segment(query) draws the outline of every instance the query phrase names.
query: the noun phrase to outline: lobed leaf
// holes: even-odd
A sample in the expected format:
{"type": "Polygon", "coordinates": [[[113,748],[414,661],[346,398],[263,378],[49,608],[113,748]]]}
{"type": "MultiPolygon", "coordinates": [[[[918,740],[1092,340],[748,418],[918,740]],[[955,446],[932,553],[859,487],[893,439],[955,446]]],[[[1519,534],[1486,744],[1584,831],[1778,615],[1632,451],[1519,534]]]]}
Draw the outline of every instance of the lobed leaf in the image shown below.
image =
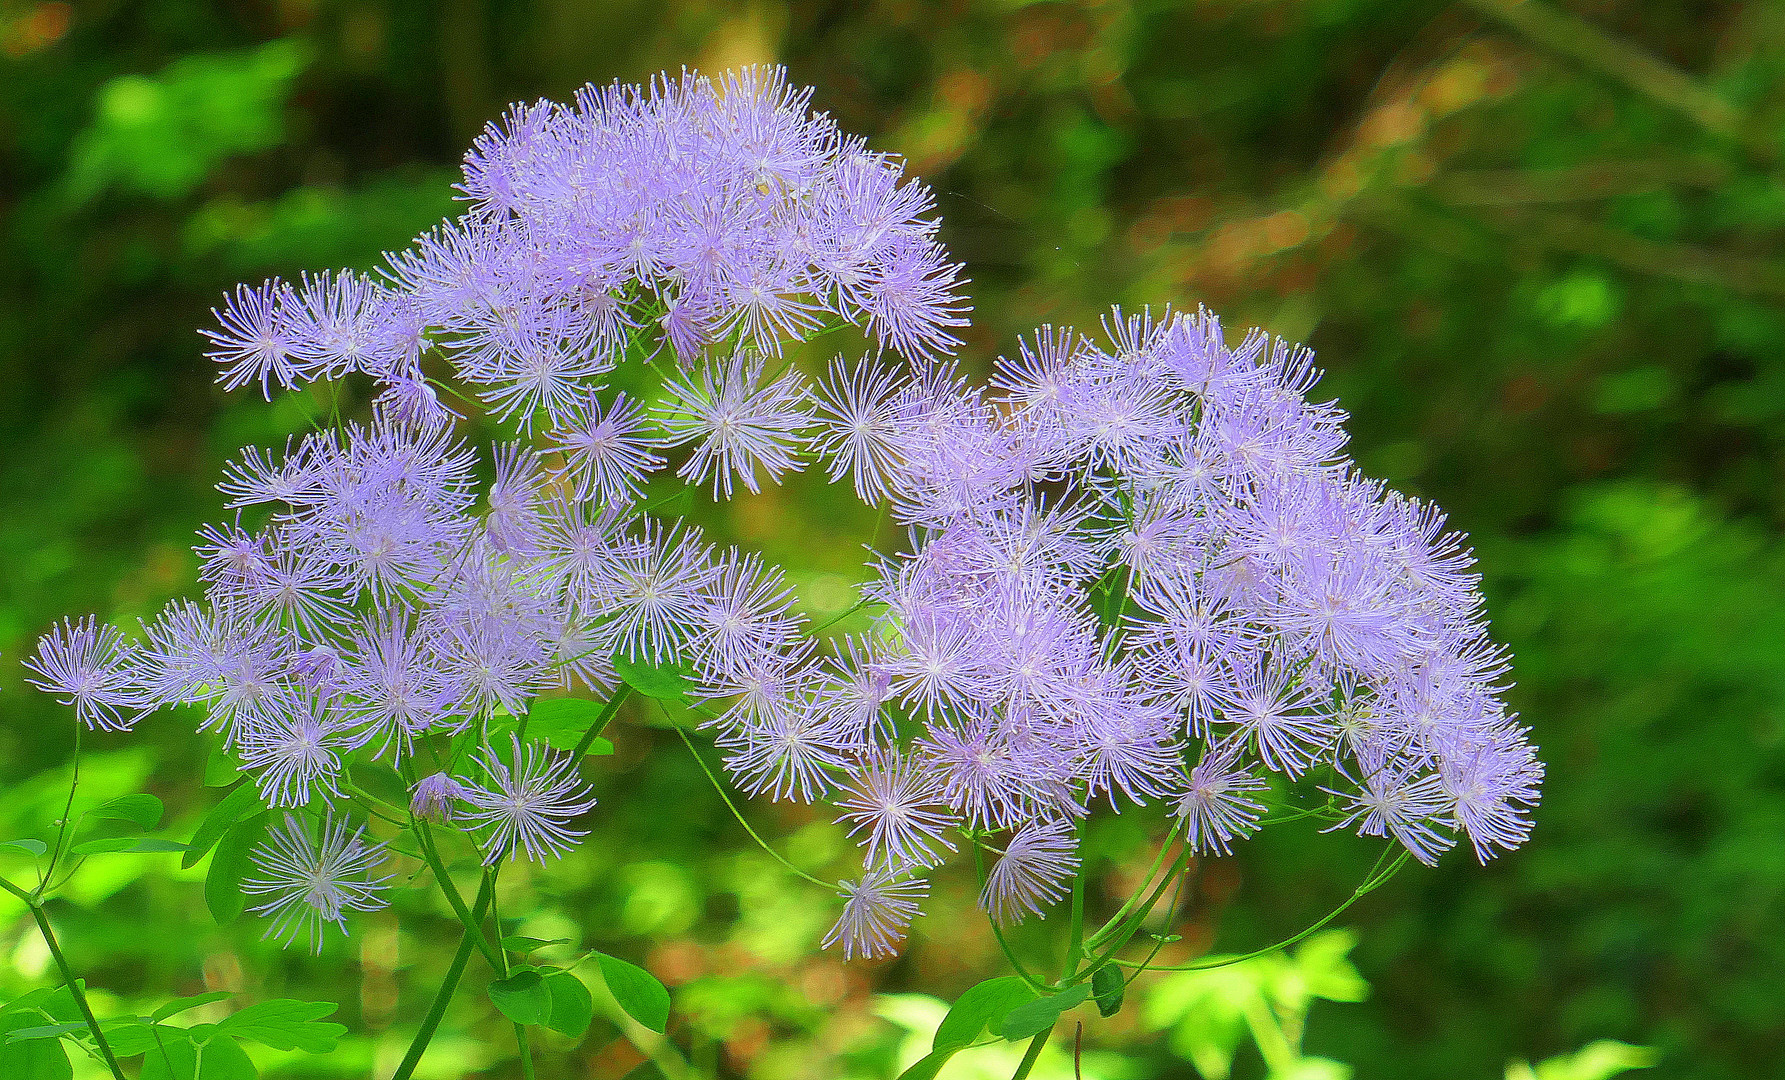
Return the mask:
{"type": "Polygon", "coordinates": [[[943,1019],[932,1040],[932,1049],[936,1051],[955,1050],[970,1044],[985,1030],[998,1031],[1007,1015],[1017,1006],[1035,999],[1035,993],[1017,976],[1004,976],[984,981],[963,992],[943,1019]]]}
{"type": "Polygon", "coordinates": [[[321,1022],[320,1018],[332,1014],[338,1007],[334,1002],[309,1002],[292,999],[273,999],[252,1005],[233,1014],[216,1025],[216,1032],[260,1043],[276,1050],[299,1050],[314,1054],[331,1053],[346,1030],[343,1025],[332,1022],[321,1022]]]}
{"type": "Polygon", "coordinates": [[[530,968],[522,968],[511,974],[508,978],[490,983],[488,990],[489,997],[503,1015],[516,1023],[531,1026],[546,1024],[552,1016],[553,995],[538,971],[530,968]]]}
{"type": "Polygon", "coordinates": [[[546,1026],[570,1037],[578,1037],[585,1033],[593,1019],[593,1002],[589,989],[574,975],[566,970],[544,976],[543,983],[550,997],[550,1008],[546,1026]]]}

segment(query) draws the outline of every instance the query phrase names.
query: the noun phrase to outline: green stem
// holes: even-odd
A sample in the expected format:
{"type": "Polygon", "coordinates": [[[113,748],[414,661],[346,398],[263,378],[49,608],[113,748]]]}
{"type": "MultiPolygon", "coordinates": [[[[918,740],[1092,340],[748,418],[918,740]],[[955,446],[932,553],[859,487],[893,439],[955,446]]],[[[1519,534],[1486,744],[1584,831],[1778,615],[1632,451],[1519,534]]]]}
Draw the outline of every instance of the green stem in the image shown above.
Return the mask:
{"type": "MultiPolygon", "coordinates": [[[[1084,935],[1084,892],[1087,867],[1081,856],[1081,862],[1072,882],[1071,890],[1069,940],[1060,980],[1063,984],[1074,975],[1083,949],[1084,935]]],[[[1084,832],[1082,819],[1077,828],[1081,852],[1084,832]]]]}
{"type": "MultiPolygon", "coordinates": [[[[1156,971],[1186,971],[1205,970],[1233,965],[1295,945],[1325,927],[1365,895],[1384,884],[1405,864],[1410,853],[1403,851],[1387,868],[1379,873],[1374,872],[1353,894],[1326,916],[1291,937],[1248,953],[1186,964],[1150,968],[1156,971]]],[[[1126,967],[1142,966],[1129,961],[1111,960],[1115,964],[1126,967]]]]}
{"type": "MultiPolygon", "coordinates": [[[[411,816],[423,855],[454,912],[468,933],[474,935],[474,942],[494,969],[501,971],[507,966],[500,953],[488,940],[481,928],[483,913],[493,903],[493,899],[485,899],[475,917],[466,907],[461,895],[453,884],[432,841],[431,831],[426,821],[411,816]]],[[[484,886],[480,890],[480,897],[493,886],[486,875],[484,886]]]]}
{"type": "MultiPolygon", "coordinates": [[[[461,936],[461,941],[441,986],[422,1025],[393,1076],[393,1080],[409,1080],[427,1046],[436,1032],[477,941],[483,937],[482,932],[467,928],[461,936]]],[[[480,922],[492,898],[487,877],[476,898],[473,924],[480,922]]]]}
{"type": "Polygon", "coordinates": [[[26,902],[57,967],[92,1036],[104,1060],[115,1080],[125,1080],[122,1070],[90,1006],[80,982],[76,977],[59,944],[40,902],[9,882],[0,881],[7,891],[26,902]]]}
{"type": "Polygon", "coordinates": [[[590,729],[581,738],[573,751],[572,760],[579,761],[589,752],[595,741],[609,724],[620,706],[630,695],[632,691],[630,685],[622,684],[605,706],[590,729]]]}
{"type": "Polygon", "coordinates": [[[1141,927],[1169,885],[1176,879],[1180,879],[1190,858],[1190,848],[1186,845],[1172,864],[1171,870],[1161,879],[1143,904],[1133,912],[1112,936],[1113,940],[1101,954],[1093,958],[1072,981],[1077,983],[1084,973],[1092,972],[1111,961],[1115,953],[1124,948],[1141,927]]]}
{"type": "MultiPolygon", "coordinates": [[[[1044,996],[1052,992],[1052,989],[1030,974],[1008,945],[996,920],[988,917],[988,921],[996,941],[1007,960],[1020,978],[1032,989],[1044,996]]],[[[986,878],[981,845],[977,833],[968,837],[973,849],[976,872],[981,892],[984,891],[986,878]]]]}
{"type": "Polygon", "coordinates": [[[1052,1033],[1052,1026],[1034,1037],[1016,1071],[1012,1076],[1012,1080],[1024,1080],[1028,1077],[1052,1033]]]}
{"type": "Polygon", "coordinates": [[[742,815],[725,790],[721,782],[708,765],[684,730],[670,719],[667,709],[663,709],[664,718],[674,729],[684,742],[704,773],[735,818],[753,840],[768,854],[788,870],[807,881],[827,889],[835,889],[834,885],[826,882],[799,868],[767,844],[742,815]]]}
{"type": "Polygon", "coordinates": [[[513,1026],[515,1031],[524,1080],[535,1080],[535,1073],[530,1048],[530,1041],[526,1028],[516,1021],[513,1026]]]}
{"type": "Polygon", "coordinates": [[[79,775],[81,733],[83,726],[77,718],[74,725],[74,740],[70,786],[63,814],[58,824],[58,830],[47,868],[40,879],[40,884],[37,895],[41,896],[54,876],[57,865],[63,853],[63,845],[70,823],[73,802],[78,785],[79,775]]]}
{"type": "Polygon", "coordinates": [[[1174,821],[1171,829],[1161,845],[1153,863],[1143,877],[1141,886],[1131,895],[1114,916],[1100,928],[1086,938],[1084,943],[1086,947],[1094,948],[1108,938],[1146,894],[1172,846],[1184,821],[1180,817],[1174,821]]]}

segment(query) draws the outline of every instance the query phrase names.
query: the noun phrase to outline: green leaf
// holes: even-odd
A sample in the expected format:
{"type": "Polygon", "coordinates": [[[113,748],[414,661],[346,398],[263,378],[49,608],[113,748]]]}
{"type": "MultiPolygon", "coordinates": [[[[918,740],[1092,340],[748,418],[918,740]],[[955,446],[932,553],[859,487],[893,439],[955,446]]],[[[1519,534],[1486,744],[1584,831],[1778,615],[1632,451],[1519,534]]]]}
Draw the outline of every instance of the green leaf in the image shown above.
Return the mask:
{"type": "Polygon", "coordinates": [[[593,1004],[590,992],[580,979],[569,972],[558,972],[545,976],[543,982],[550,998],[549,1016],[546,1021],[547,1026],[567,1036],[579,1037],[589,1028],[593,1015],[593,1004]]]}
{"type": "Polygon", "coordinates": [[[207,787],[223,787],[234,783],[243,776],[233,756],[220,744],[211,751],[206,763],[202,784],[207,787]]]}
{"type": "Polygon", "coordinates": [[[221,802],[202,820],[194,834],[181,861],[182,868],[189,868],[197,863],[220,839],[228,828],[261,806],[258,788],[252,783],[244,783],[229,792],[221,802]]]}
{"type": "Polygon", "coordinates": [[[951,1046],[944,1049],[933,1051],[900,1073],[897,1080],[934,1080],[940,1071],[961,1047],[951,1046]]]}
{"type": "Polygon", "coordinates": [[[21,839],[0,843],[0,847],[13,848],[23,850],[37,856],[41,856],[46,853],[47,849],[46,845],[40,841],[33,839],[21,839]]]}
{"type": "Polygon", "coordinates": [[[998,1031],[1007,1015],[1016,1007],[1035,998],[1033,991],[1017,976],[1005,976],[984,981],[963,992],[943,1019],[933,1038],[932,1050],[958,1049],[974,1042],[983,1030],[998,1031]]]}
{"type": "Polygon", "coordinates": [[[647,659],[632,659],[621,652],[614,655],[613,662],[617,672],[627,685],[642,696],[662,700],[683,700],[692,685],[686,668],[671,661],[658,662],[647,659]]]}
{"type": "Polygon", "coordinates": [[[1107,964],[1095,970],[1090,981],[1091,991],[1101,1016],[1107,1018],[1116,1014],[1122,1006],[1125,994],[1125,981],[1119,968],[1112,964],[1107,964]]]}
{"type": "Polygon", "coordinates": [[[1052,1028],[1062,1013],[1081,1004],[1091,996],[1090,985],[1081,983],[1057,994],[1025,1003],[1012,1009],[1004,1019],[998,1033],[1008,1040],[1018,1041],[1032,1037],[1052,1028]]]}
{"type": "Polygon", "coordinates": [[[666,1029],[670,1005],[670,993],[652,974],[626,961],[597,952],[596,957],[608,989],[625,1012],[644,1026],[661,1035],[666,1029]]]}
{"type": "Polygon", "coordinates": [[[6,1040],[10,1043],[42,1039],[57,1039],[72,1032],[86,1030],[87,1026],[84,1021],[74,1021],[55,1024],[29,1026],[12,1029],[6,1033],[6,1040]]]}
{"type": "MultiPolygon", "coordinates": [[[[29,1039],[16,1042],[0,1038],[0,1077],[12,1080],[71,1080],[72,1068],[64,1046],[58,1039],[29,1039]]],[[[59,1007],[64,998],[72,1003],[65,993],[45,988],[22,996],[0,1009],[0,1032],[9,1036],[14,1032],[40,1026],[45,1014],[52,1016],[63,1015],[59,1007]]]]}
{"type": "Polygon", "coordinates": [[[218,842],[206,878],[204,891],[207,905],[219,925],[230,925],[241,915],[245,899],[240,887],[242,881],[251,869],[250,853],[264,836],[268,814],[263,811],[231,826],[218,842]]]}
{"type": "Polygon", "coordinates": [[[186,845],[175,841],[153,838],[131,837],[114,837],[89,840],[76,845],[71,850],[73,854],[82,856],[105,853],[163,853],[186,850],[186,845]]]}
{"type": "Polygon", "coordinates": [[[538,971],[525,967],[505,979],[491,983],[488,989],[490,998],[503,1015],[516,1023],[532,1026],[546,1023],[551,1017],[553,995],[538,971]]]}
{"type": "Polygon", "coordinates": [[[138,793],[117,798],[86,811],[82,817],[128,821],[142,831],[153,829],[160,820],[164,809],[162,801],[153,795],[138,793]]]}
{"type": "Polygon", "coordinates": [[[501,946],[506,951],[524,954],[552,946],[570,943],[570,939],[559,939],[545,940],[520,936],[508,936],[501,939],[501,946]]]}
{"type": "Polygon", "coordinates": [[[120,1017],[102,1022],[101,1026],[115,1055],[120,1058],[127,1058],[150,1051],[158,1046],[189,1039],[189,1035],[186,1029],[147,1024],[140,1017],[120,1017]]]}
{"type": "Polygon", "coordinates": [[[140,1080],[258,1080],[258,1074],[248,1056],[233,1039],[213,1038],[201,1045],[189,1040],[168,1041],[145,1053],[140,1080]]]}
{"type": "Polygon", "coordinates": [[[334,1013],[338,1007],[334,1002],[309,1002],[292,999],[273,999],[250,1006],[231,1015],[216,1026],[217,1033],[258,1042],[276,1050],[299,1050],[314,1054],[331,1053],[346,1030],[343,1025],[332,1022],[322,1022],[320,1018],[334,1013]]]}
{"type": "Polygon", "coordinates": [[[227,991],[215,991],[192,996],[173,999],[163,1004],[152,1012],[149,1019],[153,1022],[158,1022],[188,1010],[231,997],[231,993],[227,991]]]}
{"type": "MultiPolygon", "coordinates": [[[[573,751],[583,736],[600,717],[605,708],[603,704],[585,699],[565,697],[534,701],[526,718],[525,737],[542,739],[555,750],[573,751]]],[[[520,721],[514,718],[505,718],[491,725],[491,734],[504,736],[519,729],[520,721]]],[[[608,755],[613,753],[613,743],[602,737],[597,737],[587,754],[608,755]]]]}
{"type": "Polygon", "coordinates": [[[410,804],[410,793],[408,785],[397,771],[388,765],[375,762],[357,762],[349,766],[349,775],[351,782],[373,797],[395,808],[406,810],[410,804]]]}

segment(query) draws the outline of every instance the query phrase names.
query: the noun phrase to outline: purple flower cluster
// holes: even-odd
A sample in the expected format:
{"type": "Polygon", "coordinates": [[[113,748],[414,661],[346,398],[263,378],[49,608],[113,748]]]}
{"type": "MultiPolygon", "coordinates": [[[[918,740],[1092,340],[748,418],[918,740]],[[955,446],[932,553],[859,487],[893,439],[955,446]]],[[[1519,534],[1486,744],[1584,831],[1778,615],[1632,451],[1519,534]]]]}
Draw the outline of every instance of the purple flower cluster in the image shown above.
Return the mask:
{"type": "MultiPolygon", "coordinates": [[[[1309,353],[1255,332],[1231,348],[1213,315],[1114,315],[1104,323],[1108,344],[1045,327],[980,388],[937,366],[903,381],[867,364],[835,373],[819,440],[834,469],[849,469],[865,498],[882,493],[912,530],[910,550],[882,559],[865,591],[884,606],[876,627],[823,665],[788,666],[757,682],[718,723],[741,783],[780,795],[826,792],[862,845],[878,886],[849,893],[852,904],[940,861],[950,829],[1009,838],[980,899],[994,919],[1013,922],[1060,898],[1077,865],[1074,823],[1096,807],[1168,803],[1194,851],[1223,853],[1257,827],[1268,788],[1305,779],[1326,796],[1330,826],[1391,839],[1426,864],[1465,836],[1480,860],[1524,842],[1544,770],[1503,698],[1509,658],[1489,637],[1470,554],[1436,509],[1361,476],[1344,453],[1343,413],[1306,397],[1316,378],[1309,353]]],[[[884,932],[855,946],[875,955],[884,932]]]]}
{"type": "MultiPolygon", "coordinates": [[[[851,322],[909,358],[952,352],[966,314],[956,265],[937,241],[930,190],[808,108],[811,90],[792,90],[779,68],[748,68],[716,80],[690,75],[639,86],[587,87],[570,107],[547,102],[517,107],[476,141],[467,158],[462,192],[471,210],[393,257],[383,281],[343,271],[237,290],[208,334],[226,386],[286,387],[359,371],[384,384],[387,404],[409,417],[445,411],[423,371],[425,357],[437,349],[496,416],[530,426],[541,412],[586,453],[616,469],[582,467],[583,480],[605,495],[625,488],[651,445],[629,443],[629,418],[621,401],[604,413],[590,391],[640,337],[659,339],[685,361],[719,348],[723,368],[682,388],[687,430],[705,431],[775,388],[754,386],[764,358],[831,326],[851,322]],[[757,356],[753,366],[729,354],[741,347],[757,356]]],[[[760,433],[740,433],[712,454],[727,465],[755,449],[760,433]]]]}
{"type": "MultiPolygon", "coordinates": [[[[463,188],[469,211],[393,257],[382,281],[344,272],[238,291],[209,335],[226,386],[371,376],[382,388],[369,418],[239,456],[218,486],[240,517],[200,532],[204,602],[178,601],[132,636],[89,620],[52,629],[31,668],[89,726],[123,728],[156,706],[195,704],[274,807],[329,811],[352,799],[347,765],[377,758],[405,771],[415,817],[465,831],[489,860],[560,857],[586,834],[575,823],[594,805],[570,758],[527,736],[523,720],[543,693],[612,697],[617,666],[674,662],[691,673],[700,714],[737,786],[755,795],[828,804],[863,849],[864,877],[842,886],[843,917],[826,942],[867,958],[895,952],[928,887],[922,874],[960,852],[997,851],[980,903],[1001,924],[1043,911],[1077,870],[1078,821],[1098,806],[1167,805],[1195,851],[1223,853],[1257,827],[1271,788],[1301,780],[1325,793],[1332,826],[1391,838],[1425,862],[1466,836],[1480,859],[1523,842],[1543,769],[1502,700],[1508,659],[1488,638],[1470,556],[1436,510],[1359,476],[1344,453],[1343,413],[1306,398],[1315,378],[1307,353],[1254,334],[1232,348],[1210,315],[1112,316],[1106,345],[1046,328],[978,387],[944,361],[965,310],[956,268],[936,241],[928,190],[809,110],[779,71],[749,70],[716,82],[697,77],[583,92],[574,106],[518,107],[470,151],[463,188]],[[871,632],[825,638],[806,627],[780,571],[641,506],[646,483],[753,492],[814,461],[908,525],[911,541],[868,567],[871,632]],[[882,348],[808,383],[786,347],[841,324],[860,327],[882,348]],[[439,391],[516,430],[483,464],[439,391]],[[627,396],[604,383],[624,363],[657,387],[627,396]]],[[[333,816],[318,830],[296,816],[258,853],[264,909],[290,937],[376,903],[375,846],[333,816]]]]}

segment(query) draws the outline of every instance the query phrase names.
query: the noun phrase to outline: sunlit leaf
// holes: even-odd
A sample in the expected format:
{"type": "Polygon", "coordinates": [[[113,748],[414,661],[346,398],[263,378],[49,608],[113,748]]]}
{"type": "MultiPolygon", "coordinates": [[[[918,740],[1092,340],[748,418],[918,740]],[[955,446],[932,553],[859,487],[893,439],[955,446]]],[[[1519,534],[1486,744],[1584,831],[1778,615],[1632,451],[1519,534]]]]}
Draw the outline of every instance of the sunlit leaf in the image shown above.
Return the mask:
{"type": "Polygon", "coordinates": [[[189,1040],[169,1041],[145,1053],[140,1080],[257,1080],[258,1074],[248,1056],[234,1040],[226,1038],[214,1038],[200,1044],[189,1040]]]}
{"type": "Polygon", "coordinates": [[[649,1029],[661,1034],[666,1030],[670,1006],[669,991],[650,973],[632,963],[598,952],[595,956],[609,991],[627,1014],[649,1029]]]}
{"type": "Polygon", "coordinates": [[[932,1050],[956,1049],[971,1044],[985,1030],[998,1031],[1013,1008],[1035,999],[1036,994],[1017,976],[1005,976],[984,981],[962,992],[937,1029],[932,1041],[932,1050]]]}
{"type": "Polygon", "coordinates": [[[202,994],[173,999],[160,1006],[150,1014],[150,1021],[159,1022],[185,1011],[218,1001],[229,999],[233,995],[227,991],[213,991],[202,994]]]}
{"type": "Polygon", "coordinates": [[[291,999],[272,999],[248,1007],[233,1014],[216,1025],[216,1032],[257,1042],[277,1050],[301,1050],[308,1053],[321,1054],[331,1052],[347,1029],[341,1024],[320,1020],[336,1011],[338,1007],[334,1002],[310,1002],[291,999]]]}
{"type": "Polygon", "coordinates": [[[165,853],[186,850],[186,845],[175,841],[155,838],[126,837],[92,839],[76,845],[71,849],[73,854],[81,856],[108,853],[165,853]]]}
{"type": "Polygon", "coordinates": [[[127,821],[143,831],[153,829],[159,822],[164,810],[162,800],[152,795],[139,793],[116,798],[84,812],[83,818],[127,821]]]}
{"type": "Polygon", "coordinates": [[[629,658],[623,653],[616,653],[613,660],[617,673],[634,691],[645,697],[661,700],[682,701],[692,687],[687,668],[672,661],[657,661],[629,658]]]}

